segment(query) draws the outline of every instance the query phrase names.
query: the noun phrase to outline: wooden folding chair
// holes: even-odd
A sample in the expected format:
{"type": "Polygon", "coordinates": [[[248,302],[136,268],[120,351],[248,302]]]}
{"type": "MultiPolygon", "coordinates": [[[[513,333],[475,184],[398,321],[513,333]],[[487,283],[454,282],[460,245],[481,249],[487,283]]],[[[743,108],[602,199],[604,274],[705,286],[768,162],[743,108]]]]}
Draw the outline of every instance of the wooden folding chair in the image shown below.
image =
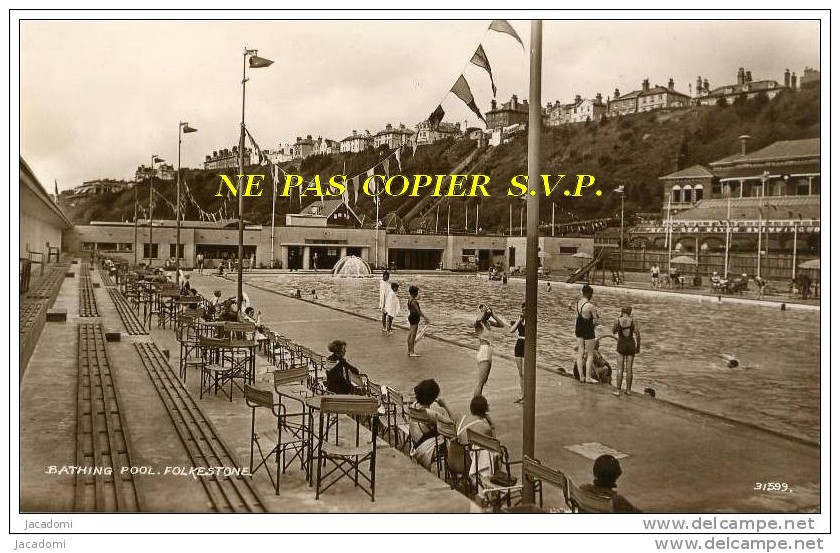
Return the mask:
{"type": "Polygon", "coordinates": [[[569,493],[569,482],[565,474],[558,470],[553,469],[542,464],[540,461],[524,455],[522,462],[522,468],[523,478],[533,483],[535,496],[539,498],[539,510],[536,512],[544,512],[543,497],[543,486],[546,484],[556,487],[562,492],[565,503],[571,508],[571,503],[569,493]]]}
{"type": "Polygon", "coordinates": [[[303,464],[303,454],[306,448],[306,438],[303,425],[291,419],[283,404],[274,402],[274,394],[269,390],[261,390],[246,384],[244,389],[246,404],[252,409],[252,416],[250,450],[250,472],[252,476],[261,468],[265,468],[276,494],[279,494],[279,479],[282,467],[283,474],[296,458],[300,458],[303,464]],[[273,415],[274,421],[269,429],[257,432],[257,409],[266,409],[273,415]],[[255,444],[260,458],[259,463],[254,467],[254,448],[255,444]],[[275,475],[269,470],[268,463],[273,458],[275,465],[275,475]],[[286,455],[289,450],[294,453],[287,462],[286,455]],[[261,441],[268,442],[264,450],[261,441]]]}
{"type": "Polygon", "coordinates": [[[457,437],[457,428],[455,422],[445,417],[438,417],[437,422],[437,431],[443,439],[446,450],[442,454],[445,480],[450,483],[451,489],[456,489],[463,483],[463,490],[466,495],[471,495],[471,490],[469,474],[470,460],[467,447],[460,444],[457,437]]]}
{"type": "Polygon", "coordinates": [[[378,431],[378,403],[375,398],[341,394],[343,395],[326,395],[321,397],[317,442],[316,499],[344,477],[352,479],[355,487],[359,487],[375,501],[376,446],[378,431]],[[354,437],[348,441],[345,435],[337,445],[329,442],[328,435],[328,424],[329,418],[336,415],[346,415],[352,418],[355,428],[354,437]],[[371,430],[363,432],[362,419],[371,418],[371,430]],[[333,468],[323,473],[322,466],[329,461],[333,468]],[[367,471],[359,470],[364,462],[369,466],[367,471]]]}
{"type": "Polygon", "coordinates": [[[473,456],[472,462],[475,466],[475,487],[477,494],[484,502],[492,504],[495,513],[501,509],[501,501],[505,500],[507,507],[511,506],[513,493],[520,492],[522,487],[512,473],[510,466],[523,463],[520,461],[511,461],[506,447],[497,439],[467,428],[467,437],[471,452],[473,456]],[[490,453],[491,463],[489,470],[482,470],[478,463],[479,456],[482,451],[490,453]],[[498,464],[498,469],[493,465],[498,464]]]}

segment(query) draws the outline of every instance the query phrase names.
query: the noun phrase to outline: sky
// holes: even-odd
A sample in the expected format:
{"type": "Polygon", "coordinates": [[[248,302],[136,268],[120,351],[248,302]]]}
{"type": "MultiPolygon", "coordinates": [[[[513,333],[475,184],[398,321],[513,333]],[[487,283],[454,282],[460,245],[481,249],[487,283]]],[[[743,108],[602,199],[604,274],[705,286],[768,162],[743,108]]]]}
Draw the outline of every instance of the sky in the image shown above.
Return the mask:
{"type": "MultiPolygon", "coordinates": [[[[181,167],[200,167],[207,153],[237,144],[241,117],[243,48],[254,48],[276,63],[267,68],[249,70],[246,88],[246,126],[262,149],[273,149],[307,134],[340,140],[355,131],[376,133],[388,124],[404,123],[412,129],[442,102],[448,121],[482,125],[460,100],[446,92],[463,72],[483,113],[489,109],[492,96],[488,73],[468,62],[477,46],[482,43],[492,66],[499,102],[528,98],[528,53],[512,36],[486,30],[492,18],[517,15],[503,12],[466,12],[473,20],[158,20],[25,20],[20,22],[20,153],[49,192],[56,180],[61,191],[98,178],[132,179],[136,168],[156,154],[177,167],[179,121],[187,121],[200,131],[183,137],[181,167]]],[[[688,94],[698,75],[708,79],[712,87],[734,83],[739,66],[751,71],[754,80],[771,79],[782,82],[786,67],[800,76],[805,66],[820,69],[820,21],[756,20],[735,21],[544,20],[542,102],[570,102],[577,93],[587,98],[640,89],[643,78],[664,86],[673,77],[676,90],[688,94]]],[[[531,23],[507,17],[528,48],[531,23]]],[[[747,17],[775,17],[779,15],[748,12],[747,17]]],[[[374,17],[404,17],[384,12],[374,17]]],[[[692,17],[692,12],[677,12],[678,17],[692,17]]]]}

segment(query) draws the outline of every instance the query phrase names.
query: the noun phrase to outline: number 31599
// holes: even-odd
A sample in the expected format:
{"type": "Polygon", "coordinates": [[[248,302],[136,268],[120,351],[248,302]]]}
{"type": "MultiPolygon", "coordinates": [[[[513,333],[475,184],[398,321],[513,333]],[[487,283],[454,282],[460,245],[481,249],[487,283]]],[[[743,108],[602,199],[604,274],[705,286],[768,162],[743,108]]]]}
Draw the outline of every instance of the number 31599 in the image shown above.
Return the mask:
{"type": "Polygon", "coordinates": [[[792,491],[792,487],[790,487],[787,483],[783,482],[756,482],[753,489],[757,491],[767,491],[784,492],[788,492],[792,491]]]}

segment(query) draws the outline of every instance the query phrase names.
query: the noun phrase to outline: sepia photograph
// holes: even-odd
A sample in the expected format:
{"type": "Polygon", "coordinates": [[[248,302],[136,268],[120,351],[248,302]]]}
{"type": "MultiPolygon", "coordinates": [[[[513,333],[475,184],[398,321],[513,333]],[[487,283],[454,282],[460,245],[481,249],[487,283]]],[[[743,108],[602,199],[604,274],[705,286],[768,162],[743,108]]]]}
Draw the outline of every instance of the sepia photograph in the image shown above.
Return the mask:
{"type": "MultiPolygon", "coordinates": [[[[34,534],[90,532],[266,532],[262,519],[222,514],[286,514],[276,532],[322,532],[327,521],[348,532],[547,532],[691,534],[719,549],[712,535],[828,531],[829,436],[828,317],[820,317],[831,276],[822,266],[822,152],[828,153],[827,12],[469,12],[91,12],[12,11],[10,164],[19,161],[19,213],[9,217],[19,237],[19,381],[10,376],[10,498],[15,548],[64,548],[34,534]]],[[[649,543],[649,550],[690,547],[649,543]]]]}

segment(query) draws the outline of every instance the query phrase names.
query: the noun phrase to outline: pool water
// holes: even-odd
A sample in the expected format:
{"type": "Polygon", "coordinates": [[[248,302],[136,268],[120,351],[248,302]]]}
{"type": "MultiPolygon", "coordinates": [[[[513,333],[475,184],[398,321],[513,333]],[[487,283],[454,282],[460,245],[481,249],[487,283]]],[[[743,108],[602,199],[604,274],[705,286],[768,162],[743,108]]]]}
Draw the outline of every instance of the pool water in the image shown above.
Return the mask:
{"type": "MultiPolygon", "coordinates": [[[[635,357],[633,390],[639,392],[650,386],[661,399],[812,440],[819,440],[820,356],[820,312],[791,309],[783,312],[776,307],[717,302],[712,299],[629,290],[597,288],[593,300],[599,309],[603,326],[597,329],[597,335],[609,334],[623,304],[631,303],[635,320],[641,332],[641,353],[635,357]],[[741,362],[738,369],[728,369],[721,354],[731,354],[741,362]]],[[[513,279],[507,284],[472,275],[419,275],[398,273],[391,280],[400,284],[399,295],[403,309],[396,322],[406,325],[408,288],[412,283],[420,288],[419,302],[424,313],[433,322],[427,336],[439,335],[471,347],[477,347],[472,328],[479,303],[486,303],[507,320],[518,318],[525,293],[524,279],[513,279]]],[[[574,311],[568,307],[579,296],[580,286],[539,282],[537,359],[539,366],[570,371],[574,361],[574,311]]],[[[247,282],[288,295],[298,288],[306,299],[314,288],[321,303],[376,318],[380,278],[335,278],[325,275],[248,275],[247,282]]],[[[498,328],[496,351],[512,355],[515,337],[498,328]]],[[[601,341],[601,351],[616,372],[617,358],[614,339],[601,341]]]]}

